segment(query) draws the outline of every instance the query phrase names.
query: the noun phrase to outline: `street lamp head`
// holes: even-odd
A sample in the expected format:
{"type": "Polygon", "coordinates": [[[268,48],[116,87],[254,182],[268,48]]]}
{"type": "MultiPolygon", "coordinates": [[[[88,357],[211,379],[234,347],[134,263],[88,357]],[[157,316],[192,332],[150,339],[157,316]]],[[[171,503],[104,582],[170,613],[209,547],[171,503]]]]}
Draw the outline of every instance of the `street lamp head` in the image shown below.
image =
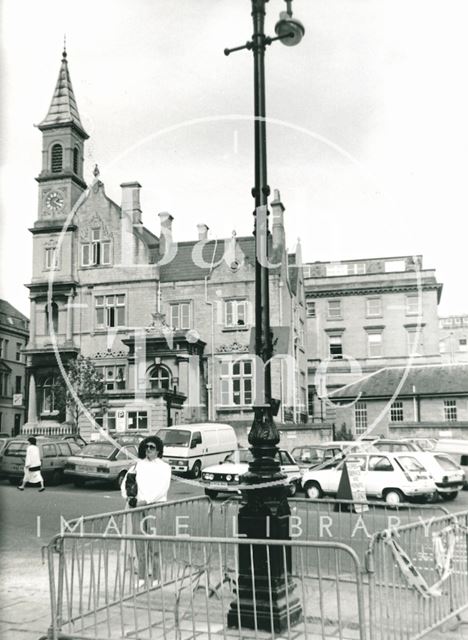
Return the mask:
{"type": "Polygon", "coordinates": [[[287,10],[280,13],[279,19],[275,27],[276,34],[280,37],[283,44],[288,46],[298,45],[305,33],[305,29],[302,23],[291,15],[287,10]]]}

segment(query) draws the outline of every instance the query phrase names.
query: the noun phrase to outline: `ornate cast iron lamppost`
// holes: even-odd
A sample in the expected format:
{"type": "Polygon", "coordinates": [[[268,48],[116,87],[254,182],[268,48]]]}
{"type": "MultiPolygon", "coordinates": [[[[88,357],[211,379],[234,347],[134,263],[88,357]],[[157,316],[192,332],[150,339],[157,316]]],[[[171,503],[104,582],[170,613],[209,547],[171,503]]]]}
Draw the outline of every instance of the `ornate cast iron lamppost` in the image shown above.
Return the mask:
{"type": "MultiPolygon", "coordinates": [[[[270,191],[267,180],[265,85],[264,61],[266,46],[277,40],[289,46],[298,44],[304,35],[304,26],[292,16],[291,0],[286,0],[286,11],[280,13],[280,18],[275,28],[277,36],[272,38],[264,34],[266,0],[251,0],[253,24],[253,39],[242,46],[225,50],[226,55],[242,49],[252,50],[254,59],[255,151],[255,185],[252,191],[255,202],[256,269],[255,274],[255,352],[265,365],[273,355],[270,323],[268,250],[269,246],[268,215],[268,198],[270,191]]],[[[284,485],[277,454],[280,437],[273,419],[275,411],[271,390],[271,368],[264,365],[260,379],[257,373],[257,389],[253,424],[248,438],[253,456],[245,482],[255,487],[243,492],[243,499],[238,518],[238,534],[248,538],[289,540],[290,511],[287,499],[289,489],[284,485]]],[[[234,627],[240,626],[278,632],[297,622],[302,614],[298,599],[293,596],[294,585],[290,576],[291,565],[290,548],[279,546],[239,545],[239,570],[238,599],[232,603],[228,616],[228,625],[234,627]]]]}

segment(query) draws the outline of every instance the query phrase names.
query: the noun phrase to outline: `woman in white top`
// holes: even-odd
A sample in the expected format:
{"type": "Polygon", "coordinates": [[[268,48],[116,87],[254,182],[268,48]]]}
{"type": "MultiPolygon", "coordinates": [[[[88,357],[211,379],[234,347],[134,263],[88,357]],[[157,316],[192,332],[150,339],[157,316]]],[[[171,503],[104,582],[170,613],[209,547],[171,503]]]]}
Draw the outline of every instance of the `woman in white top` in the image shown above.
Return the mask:
{"type": "Polygon", "coordinates": [[[26,450],[26,455],[24,469],[24,474],[22,482],[18,489],[22,491],[27,483],[40,484],[39,492],[45,491],[44,482],[41,472],[41,461],[39,449],[36,444],[36,438],[32,436],[28,438],[29,445],[26,450]]]}
{"type": "MultiPolygon", "coordinates": [[[[130,508],[140,507],[154,503],[166,501],[171,479],[171,466],[162,460],[164,444],[158,436],[149,436],[140,443],[138,451],[138,461],[128,471],[122,484],[122,496],[127,499],[130,508]]],[[[156,545],[149,540],[135,543],[138,568],[139,586],[143,587],[161,580],[161,569],[156,545]]],[[[151,529],[146,509],[138,509],[132,513],[132,523],[133,533],[140,535],[151,535],[151,529]]]]}
{"type": "Polygon", "coordinates": [[[163,450],[164,446],[162,440],[156,436],[149,436],[141,441],[138,450],[138,461],[128,471],[122,484],[122,496],[128,500],[131,507],[140,506],[156,502],[166,501],[171,479],[171,466],[162,460],[163,450]],[[136,502],[131,499],[136,497],[136,502]]]}

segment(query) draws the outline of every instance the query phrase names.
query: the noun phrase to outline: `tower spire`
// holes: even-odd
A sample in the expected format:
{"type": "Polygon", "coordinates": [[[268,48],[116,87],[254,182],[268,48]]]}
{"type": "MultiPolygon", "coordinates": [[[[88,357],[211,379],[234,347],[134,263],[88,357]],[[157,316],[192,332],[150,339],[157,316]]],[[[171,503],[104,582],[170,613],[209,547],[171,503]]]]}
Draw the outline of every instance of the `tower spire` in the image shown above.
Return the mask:
{"type": "Polygon", "coordinates": [[[75,127],[86,140],[89,137],[82,125],[72,85],[68,66],[66,46],[66,36],[64,39],[64,46],[59,74],[50,106],[47,114],[37,127],[42,131],[51,128],[55,128],[64,125],[75,127]]]}

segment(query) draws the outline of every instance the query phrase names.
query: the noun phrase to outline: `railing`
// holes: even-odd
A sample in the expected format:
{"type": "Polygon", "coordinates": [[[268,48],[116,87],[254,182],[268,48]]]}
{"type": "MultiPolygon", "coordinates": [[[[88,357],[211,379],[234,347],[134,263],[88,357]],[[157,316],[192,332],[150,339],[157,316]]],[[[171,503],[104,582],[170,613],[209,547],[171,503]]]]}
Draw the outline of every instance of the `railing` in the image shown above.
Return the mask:
{"type": "Polygon", "coordinates": [[[74,435],[79,433],[77,426],[71,424],[63,423],[57,426],[47,425],[24,425],[21,429],[21,434],[24,435],[59,436],[60,435],[74,435]]]}
{"type": "Polygon", "coordinates": [[[369,575],[369,591],[368,604],[370,615],[370,638],[381,640],[389,638],[417,640],[453,617],[468,607],[468,511],[432,518],[425,521],[401,526],[393,530],[389,530],[375,534],[368,550],[366,568],[369,575]]]}
{"type": "Polygon", "coordinates": [[[310,638],[314,640],[365,638],[376,640],[417,640],[468,607],[468,511],[450,515],[443,505],[402,505],[391,509],[384,503],[297,499],[291,499],[290,541],[244,539],[237,536],[238,500],[213,501],[203,496],[77,519],[62,525],[62,532],[48,547],[52,616],[50,639],[173,638],[183,640],[196,637],[219,638],[310,638]],[[256,600],[254,588],[247,607],[238,586],[246,583],[239,566],[240,555],[253,557],[248,579],[256,583],[254,555],[260,552],[267,558],[261,577],[264,593],[271,593],[273,583],[278,591],[273,559],[283,565],[282,601],[266,603],[256,600]],[[286,626],[278,628],[273,612],[277,606],[285,610],[286,626]]]}
{"type": "Polygon", "coordinates": [[[49,573],[51,577],[52,621],[48,636],[52,640],[71,638],[109,640],[167,638],[246,638],[284,637],[357,639],[366,640],[365,610],[359,560],[350,548],[333,542],[276,541],[211,538],[176,538],[172,536],[100,535],[68,533],[54,539],[48,548],[49,573]],[[337,566],[345,558],[354,568],[352,581],[336,579],[331,583],[325,581],[321,571],[322,552],[334,555],[337,566]],[[249,583],[261,585],[263,593],[281,592],[280,600],[263,600],[257,587],[252,588],[251,600],[247,602],[240,595],[239,585],[249,583]],[[252,558],[247,575],[242,573],[239,561],[241,550],[252,558]],[[257,572],[254,557],[264,553],[266,564],[261,573],[257,572]],[[276,576],[280,567],[283,575],[282,585],[276,576]],[[292,563],[288,574],[288,557],[292,550],[292,563]],[[140,572],[143,557],[145,573],[140,572]]]}

